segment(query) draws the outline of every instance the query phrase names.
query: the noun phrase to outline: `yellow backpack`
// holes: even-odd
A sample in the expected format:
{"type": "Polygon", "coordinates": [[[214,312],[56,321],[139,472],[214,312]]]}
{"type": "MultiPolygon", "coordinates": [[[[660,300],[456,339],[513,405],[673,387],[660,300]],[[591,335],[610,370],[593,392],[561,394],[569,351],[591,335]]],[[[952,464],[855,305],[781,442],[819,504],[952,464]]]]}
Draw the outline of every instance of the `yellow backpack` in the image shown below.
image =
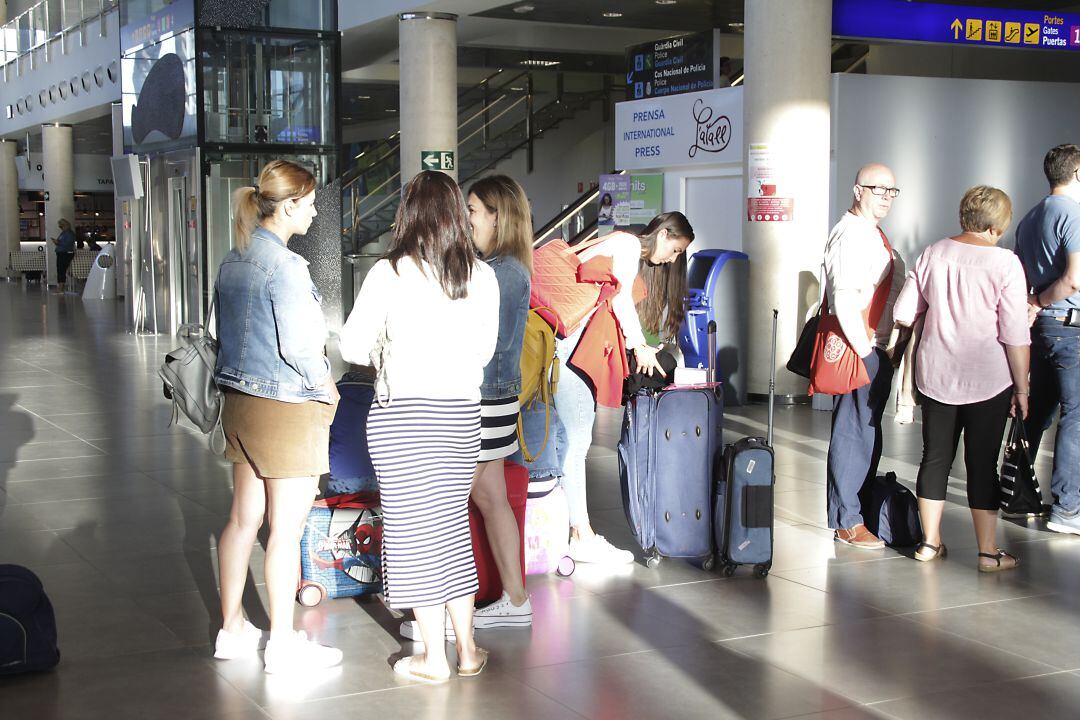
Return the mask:
{"type": "MultiPolygon", "coordinates": [[[[556,335],[551,326],[536,309],[530,309],[527,316],[520,361],[521,375],[521,389],[519,399],[522,410],[531,409],[537,401],[545,403],[545,428],[543,444],[535,452],[531,452],[526,444],[521,414],[519,413],[517,424],[518,437],[524,459],[528,462],[533,462],[546,446],[550,432],[550,413],[559,378],[559,362],[555,354],[556,335]]],[[[550,308],[538,308],[543,311],[550,308]]]]}

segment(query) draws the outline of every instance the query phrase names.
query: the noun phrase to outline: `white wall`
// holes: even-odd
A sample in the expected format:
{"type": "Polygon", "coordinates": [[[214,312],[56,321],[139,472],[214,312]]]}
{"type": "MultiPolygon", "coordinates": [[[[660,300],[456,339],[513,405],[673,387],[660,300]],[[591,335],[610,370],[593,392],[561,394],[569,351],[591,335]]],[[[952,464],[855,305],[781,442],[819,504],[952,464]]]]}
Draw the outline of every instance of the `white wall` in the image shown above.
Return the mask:
{"type": "MultiPolygon", "coordinates": [[[[114,187],[109,155],[80,154],[76,153],[74,157],[74,177],[73,188],[75,192],[112,192],[114,187]]],[[[29,158],[30,172],[24,176],[22,163],[16,163],[19,170],[18,186],[20,191],[44,191],[44,184],[41,153],[31,153],[29,158]]]]}
{"type": "Polygon", "coordinates": [[[113,10],[101,19],[91,20],[86,27],[87,46],[80,46],[78,33],[66,36],[67,53],[60,53],[60,40],[50,41],[50,48],[54,53],[53,59],[30,70],[27,63],[24,73],[0,84],[0,137],[18,138],[20,132],[50,122],[73,122],[72,116],[84,116],[89,111],[106,107],[103,112],[89,113],[99,115],[107,111],[107,105],[122,98],[119,68],[119,10],[113,10]],[[54,92],[54,100],[42,106],[38,94],[62,83],[76,84],[77,95],[70,94],[63,100],[54,92]],[[4,108],[27,96],[31,97],[31,109],[8,120],[4,108]],[[102,38],[99,24],[105,21],[106,33],[102,38]],[[107,76],[111,65],[113,69],[113,80],[107,76]],[[83,77],[87,78],[88,90],[83,87],[83,77]],[[96,84],[95,73],[101,80],[101,85],[96,84]]]}
{"type": "Polygon", "coordinates": [[[526,173],[526,150],[520,150],[510,158],[498,164],[489,174],[506,174],[517,180],[527,192],[532,208],[534,225],[538,229],[555,217],[564,205],[579,197],[578,183],[584,183],[585,189],[598,180],[599,175],[610,171],[614,166],[613,134],[614,121],[604,122],[601,102],[595,102],[588,110],[567,121],[534,143],[534,172],[526,173]]]}
{"type": "MultiPolygon", "coordinates": [[[[894,169],[901,192],[883,226],[893,244],[910,264],[922,249],[937,240],[959,232],[957,215],[960,198],[969,187],[979,184],[995,185],[1010,194],[1014,207],[1014,223],[1048,191],[1041,164],[1046,151],[1059,143],[1079,141],[1080,93],[1070,84],[880,76],[834,75],[833,80],[833,217],[838,219],[850,204],[850,189],[859,166],[869,162],[883,162],[894,169]]],[[[1001,244],[1012,246],[1011,230],[1001,244]]]]}

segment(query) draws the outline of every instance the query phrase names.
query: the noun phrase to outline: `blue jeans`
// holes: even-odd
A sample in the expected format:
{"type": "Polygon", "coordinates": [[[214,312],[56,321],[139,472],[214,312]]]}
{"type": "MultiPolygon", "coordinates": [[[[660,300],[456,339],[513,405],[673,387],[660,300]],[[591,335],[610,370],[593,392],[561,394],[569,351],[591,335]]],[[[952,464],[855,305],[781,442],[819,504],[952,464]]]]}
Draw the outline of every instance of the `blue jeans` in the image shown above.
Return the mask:
{"type": "Polygon", "coordinates": [[[1060,405],[1060,415],[1055,445],[1051,487],[1055,500],[1055,510],[1066,515],[1080,514],[1080,328],[1066,327],[1060,319],[1039,316],[1032,330],[1029,415],[1025,424],[1033,459],[1037,453],[1043,432],[1051,425],[1055,411],[1060,405]]]}
{"type": "Polygon", "coordinates": [[[890,396],[893,368],[885,352],[877,349],[864,360],[871,383],[847,394],[835,397],[831,436],[827,462],[827,510],[829,527],[833,529],[849,529],[863,522],[858,494],[866,481],[876,475],[882,449],[881,419],[890,396]]]}
{"type": "Polygon", "coordinates": [[[568,361],[577,345],[581,335],[581,330],[573,336],[557,341],[556,353],[561,365],[558,385],[554,399],[556,410],[566,433],[566,444],[562,472],[562,484],[567,497],[571,527],[579,527],[589,524],[586,493],[586,457],[591,444],[596,411],[595,399],[590,388],[581,377],[568,366],[568,361]]]}

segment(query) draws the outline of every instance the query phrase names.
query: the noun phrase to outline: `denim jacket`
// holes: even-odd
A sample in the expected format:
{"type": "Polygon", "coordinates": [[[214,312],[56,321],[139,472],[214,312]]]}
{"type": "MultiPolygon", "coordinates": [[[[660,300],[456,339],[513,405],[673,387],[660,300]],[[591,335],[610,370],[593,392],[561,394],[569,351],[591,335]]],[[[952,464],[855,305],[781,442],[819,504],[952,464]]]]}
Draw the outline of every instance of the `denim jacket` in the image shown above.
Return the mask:
{"type": "Polygon", "coordinates": [[[520,359],[530,297],[531,283],[528,271],[515,257],[496,257],[486,260],[495,273],[499,288],[500,296],[498,337],[495,353],[485,368],[481,392],[482,399],[499,399],[518,395],[521,390],[520,359]]]}
{"type": "Polygon", "coordinates": [[[215,378],[220,386],[261,397],[296,403],[312,400],[330,402],[326,384],[330,376],[330,366],[323,350],[327,332],[321,306],[321,298],[310,277],[307,261],[287,248],[284,242],[272,233],[260,227],[253,232],[249,246],[242,252],[232,249],[221,263],[215,289],[217,304],[217,335],[220,343],[215,378]]]}

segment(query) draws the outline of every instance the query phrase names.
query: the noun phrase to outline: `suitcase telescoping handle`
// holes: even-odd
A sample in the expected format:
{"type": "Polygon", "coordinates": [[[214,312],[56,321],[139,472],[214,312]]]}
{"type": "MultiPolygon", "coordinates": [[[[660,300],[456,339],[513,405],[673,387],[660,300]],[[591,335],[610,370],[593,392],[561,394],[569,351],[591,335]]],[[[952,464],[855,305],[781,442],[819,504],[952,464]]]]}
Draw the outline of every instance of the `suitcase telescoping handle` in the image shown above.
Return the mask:
{"type": "Polygon", "coordinates": [[[774,413],[776,374],[777,339],[778,325],[778,310],[774,308],[772,311],[772,331],[771,368],[769,385],[767,443],[769,447],[773,447],[774,413]]]}
{"type": "Polygon", "coordinates": [[[711,383],[716,381],[716,371],[715,367],[716,355],[716,324],[714,320],[710,320],[707,325],[707,359],[706,380],[711,383]]]}

